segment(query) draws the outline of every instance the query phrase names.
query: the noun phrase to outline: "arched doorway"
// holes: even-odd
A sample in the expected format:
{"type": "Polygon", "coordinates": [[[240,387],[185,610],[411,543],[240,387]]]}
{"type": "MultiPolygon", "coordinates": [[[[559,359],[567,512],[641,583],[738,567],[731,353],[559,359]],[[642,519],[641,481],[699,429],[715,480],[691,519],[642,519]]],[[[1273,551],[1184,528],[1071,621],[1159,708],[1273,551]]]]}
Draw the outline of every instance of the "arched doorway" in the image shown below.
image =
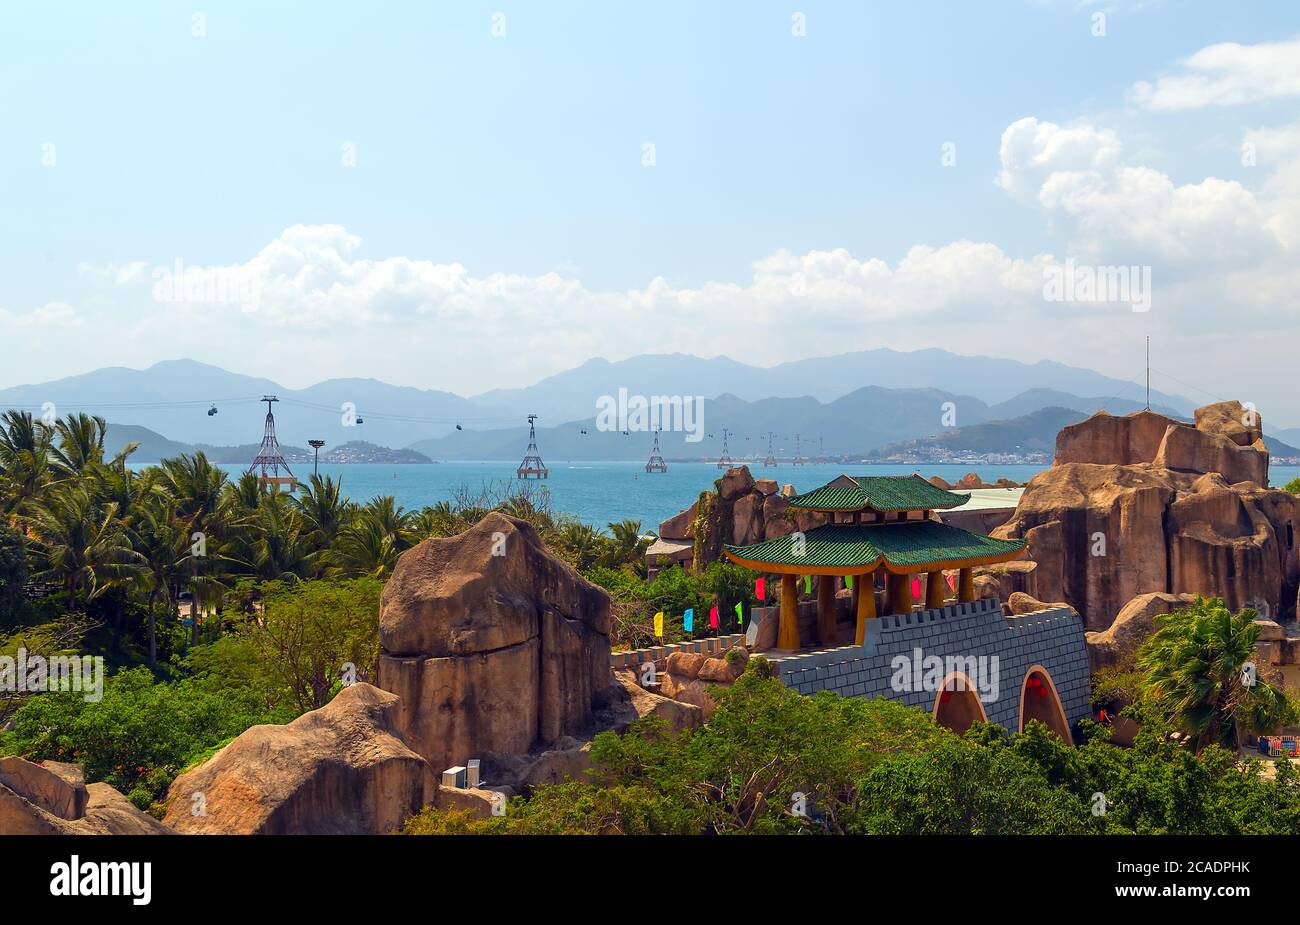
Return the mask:
{"type": "Polygon", "coordinates": [[[1072,745],[1072,738],[1059,695],[1047,670],[1042,665],[1032,665],[1026,673],[1021,685],[1019,731],[1023,731],[1029,720],[1038,720],[1065,742],[1072,745]]]}
{"type": "Polygon", "coordinates": [[[937,724],[948,728],[962,735],[976,722],[987,722],[987,716],[978,695],[977,688],[965,674],[960,672],[952,672],[944,681],[937,695],[932,711],[932,716],[937,724]]]}

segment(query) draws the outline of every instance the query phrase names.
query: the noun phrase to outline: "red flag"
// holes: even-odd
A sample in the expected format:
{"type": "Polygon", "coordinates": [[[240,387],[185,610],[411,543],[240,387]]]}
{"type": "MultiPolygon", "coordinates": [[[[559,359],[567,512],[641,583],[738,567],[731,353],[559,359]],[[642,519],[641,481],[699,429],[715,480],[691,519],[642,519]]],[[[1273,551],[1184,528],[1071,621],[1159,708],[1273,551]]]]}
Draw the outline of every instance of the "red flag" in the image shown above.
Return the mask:
{"type": "Polygon", "coordinates": [[[764,601],[766,598],[766,594],[765,577],[760,577],[755,580],[755,590],[756,596],[759,601],[764,601]]]}
{"type": "Polygon", "coordinates": [[[710,608],[710,615],[709,619],[711,628],[716,629],[718,628],[718,607],[715,605],[710,608]]]}
{"type": "Polygon", "coordinates": [[[911,591],[914,599],[919,599],[921,595],[921,587],[919,578],[913,577],[911,584],[911,591]]]}
{"type": "Polygon", "coordinates": [[[956,593],[957,589],[957,573],[949,572],[947,576],[947,582],[952,592],[956,593]]]}

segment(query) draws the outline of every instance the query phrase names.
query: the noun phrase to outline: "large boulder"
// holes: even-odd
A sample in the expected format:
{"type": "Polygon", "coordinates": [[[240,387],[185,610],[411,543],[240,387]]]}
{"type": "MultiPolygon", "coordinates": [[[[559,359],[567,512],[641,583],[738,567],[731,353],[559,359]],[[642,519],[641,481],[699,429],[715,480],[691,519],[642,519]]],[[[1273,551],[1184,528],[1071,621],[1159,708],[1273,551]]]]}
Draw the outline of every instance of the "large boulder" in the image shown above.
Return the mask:
{"type": "Polygon", "coordinates": [[[1037,564],[1027,591],[1044,600],[1067,600],[1080,611],[1089,630],[1102,631],[1131,599],[1150,592],[1195,593],[1223,597],[1230,607],[1254,606],[1270,617],[1292,614],[1300,573],[1294,541],[1300,530],[1300,498],[1267,488],[1267,453],[1257,436],[1258,416],[1232,401],[1200,409],[1197,428],[1148,411],[1117,417],[1099,413],[1060,432],[1054,466],[1030,480],[1013,515],[993,536],[1026,539],[1028,557],[1037,564]]]}
{"type": "Polygon", "coordinates": [[[658,536],[662,539],[687,540],[694,539],[693,526],[696,516],[697,504],[693,503],[691,506],[659,524],[658,536]]]}
{"type": "Polygon", "coordinates": [[[165,823],[184,834],[381,834],[396,829],[431,797],[434,781],[424,760],[396,736],[398,697],[364,682],[345,687],[328,705],[300,716],[287,725],[259,725],[248,729],[206,762],[177,777],[169,791],[165,823]]]}
{"type": "Polygon", "coordinates": [[[377,685],[401,697],[396,726],[405,741],[437,771],[489,752],[521,754],[591,730],[594,711],[610,697],[610,604],[608,595],[547,550],[537,533],[527,522],[491,512],[472,528],[454,537],[428,539],[402,555],[382,595],[377,685]]]}
{"type": "Polygon", "coordinates": [[[1085,633],[1090,664],[1093,670],[1125,664],[1131,661],[1143,644],[1155,630],[1155,617],[1167,614],[1194,601],[1195,595],[1152,592],[1136,596],[1123,607],[1105,631],[1085,633]]]}
{"type": "Polygon", "coordinates": [[[135,806],[111,786],[103,783],[85,784],[82,769],[76,765],[50,761],[37,763],[13,756],[0,759],[0,835],[127,835],[170,834],[171,830],[135,806]]]}

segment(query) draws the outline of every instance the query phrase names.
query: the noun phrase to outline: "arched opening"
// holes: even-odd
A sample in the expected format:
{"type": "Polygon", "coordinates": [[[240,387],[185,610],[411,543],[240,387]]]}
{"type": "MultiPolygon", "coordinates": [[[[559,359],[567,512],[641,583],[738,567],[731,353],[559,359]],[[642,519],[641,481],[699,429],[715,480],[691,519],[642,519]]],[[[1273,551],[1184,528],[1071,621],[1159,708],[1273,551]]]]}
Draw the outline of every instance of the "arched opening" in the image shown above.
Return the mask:
{"type": "Polygon", "coordinates": [[[960,672],[953,672],[944,681],[937,695],[932,711],[932,716],[937,724],[948,728],[962,735],[976,722],[987,722],[987,716],[978,695],[977,688],[965,674],[960,672]]]}
{"type": "Polygon", "coordinates": [[[1068,744],[1073,744],[1069,726],[1055,685],[1046,669],[1040,665],[1033,665],[1026,673],[1021,685],[1019,731],[1023,732],[1027,722],[1037,720],[1068,744]]]}

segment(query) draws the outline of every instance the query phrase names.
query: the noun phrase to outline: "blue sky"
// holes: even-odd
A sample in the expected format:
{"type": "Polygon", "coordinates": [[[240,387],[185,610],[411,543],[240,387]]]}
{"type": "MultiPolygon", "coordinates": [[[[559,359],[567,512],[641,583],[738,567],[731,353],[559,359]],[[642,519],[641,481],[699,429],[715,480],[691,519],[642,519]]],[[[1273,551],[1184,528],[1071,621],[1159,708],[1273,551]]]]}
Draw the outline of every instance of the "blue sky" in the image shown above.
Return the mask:
{"type": "MultiPolygon", "coordinates": [[[[1201,192],[1207,178],[1239,183],[1268,227],[1291,226],[1294,188],[1288,127],[1297,121],[1297,95],[1257,48],[1300,36],[1300,8],[1282,4],[1001,2],[991,3],[494,3],[50,3],[9,11],[0,43],[0,172],[5,176],[0,237],[0,333],[37,342],[0,369],[0,386],[184,355],[295,384],[330,375],[365,375],[467,393],[523,383],[586,358],[675,349],[769,362],[872,346],[934,346],[1034,359],[1048,357],[1129,377],[1145,332],[1178,354],[1163,365],[1197,378],[1233,332],[1206,319],[1223,308],[1188,295],[1242,274],[1260,275],[1252,257],[1210,268],[1196,251],[1205,229],[1192,228],[1174,244],[1104,233],[1117,214],[1072,202],[1045,207],[1043,191],[1004,182],[1006,132],[1019,120],[1088,130],[1093,152],[1119,138],[1120,160],[1201,192]],[[1148,316],[1040,313],[1062,336],[1030,336],[997,294],[959,278],[984,272],[957,258],[862,299],[834,284],[805,309],[787,266],[782,296],[763,295],[755,264],[777,255],[845,254],[897,270],[916,246],[944,249],[957,241],[991,245],[1008,261],[1070,258],[1153,264],[1156,278],[1183,285],[1148,316]],[[156,304],[148,282],[157,266],[242,266],[264,254],[261,311],[156,304]],[[1225,41],[1248,49],[1234,67],[1250,86],[1240,101],[1142,102],[1137,85],[1189,72],[1185,58],[1225,41]],[[1242,166],[1242,140],[1252,131],[1274,131],[1276,163],[1242,166]],[[533,349],[527,362],[481,359],[507,335],[533,349]],[[429,364],[428,352],[462,340],[475,362],[429,364]],[[806,322],[814,336],[783,343],[781,333],[806,322]],[[194,7],[203,7],[205,35],[192,35],[194,7]],[[792,14],[806,15],[806,36],[792,36],[792,14]],[[1011,322],[997,339],[972,333],[1001,323],[1011,322]],[[342,165],[343,144],[355,145],[356,167],[342,165]],[[943,144],[955,144],[956,165],[941,164],[943,144]],[[655,166],[643,166],[644,143],[654,143],[655,166]],[[948,276],[949,291],[932,293],[933,278],[948,276]],[[1105,36],[1092,34],[1097,12],[1105,14],[1105,36]],[[504,13],[505,35],[492,34],[495,14],[504,13]]],[[[1242,297],[1251,337],[1266,346],[1296,320],[1285,233],[1271,290],[1242,297]],[[1270,316],[1266,300],[1283,297],[1290,306],[1270,316]]],[[[1248,385],[1300,422],[1300,400],[1282,397],[1282,380],[1264,372],[1248,385]]],[[[1207,397],[1242,381],[1225,367],[1202,381],[1207,397]]],[[[832,259],[829,276],[861,271],[832,259]]],[[[1213,241],[1210,255],[1233,252],[1232,242],[1213,241]]],[[[1240,253],[1260,253],[1249,234],[1240,253]]]]}

